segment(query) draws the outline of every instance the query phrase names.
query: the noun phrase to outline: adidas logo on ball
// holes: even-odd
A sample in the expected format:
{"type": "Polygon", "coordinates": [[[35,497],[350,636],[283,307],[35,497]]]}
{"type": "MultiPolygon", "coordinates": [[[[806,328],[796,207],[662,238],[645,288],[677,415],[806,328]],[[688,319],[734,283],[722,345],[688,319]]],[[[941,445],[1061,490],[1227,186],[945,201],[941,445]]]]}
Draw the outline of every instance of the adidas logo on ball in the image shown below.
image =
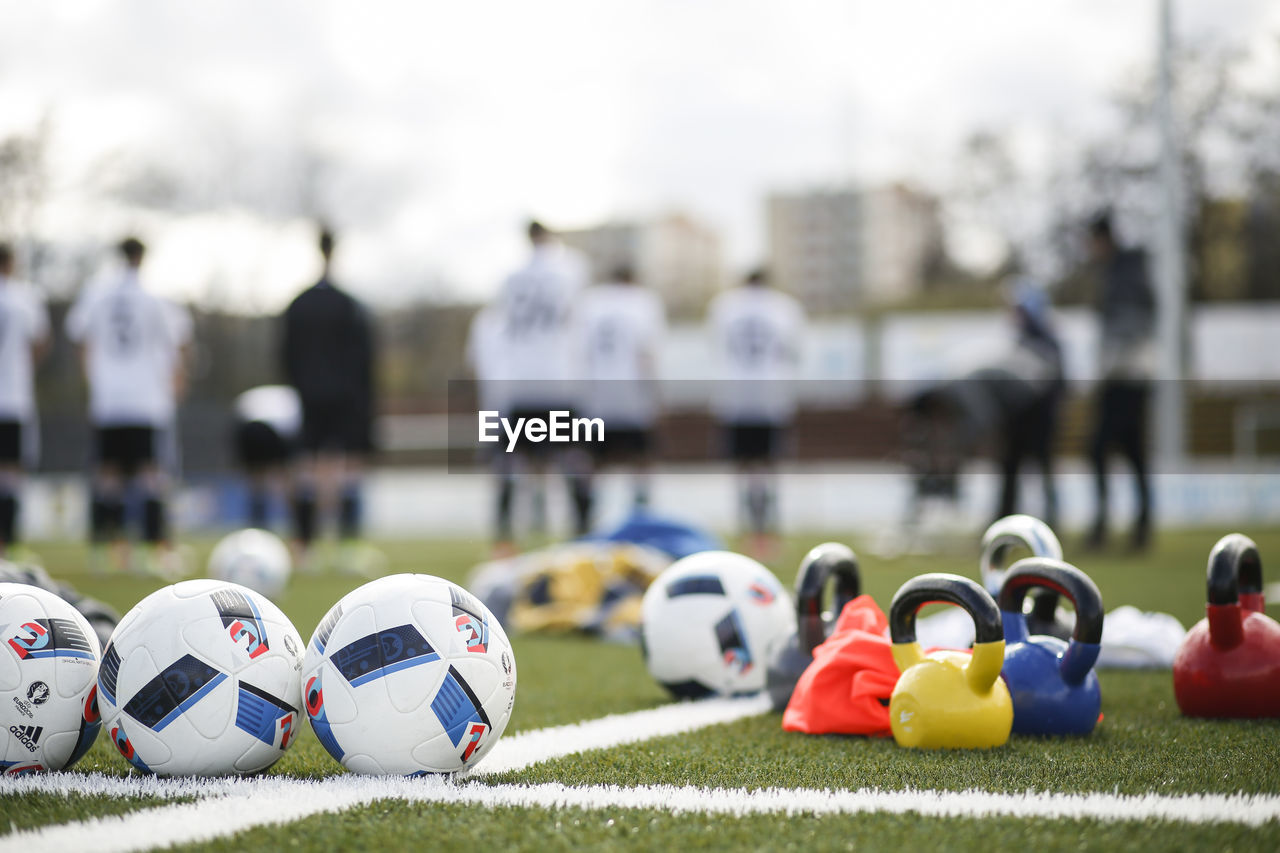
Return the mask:
{"type": "Polygon", "coordinates": [[[26,726],[20,727],[15,725],[10,727],[9,731],[33,753],[37,751],[39,739],[43,731],[43,727],[35,726],[26,726]]]}

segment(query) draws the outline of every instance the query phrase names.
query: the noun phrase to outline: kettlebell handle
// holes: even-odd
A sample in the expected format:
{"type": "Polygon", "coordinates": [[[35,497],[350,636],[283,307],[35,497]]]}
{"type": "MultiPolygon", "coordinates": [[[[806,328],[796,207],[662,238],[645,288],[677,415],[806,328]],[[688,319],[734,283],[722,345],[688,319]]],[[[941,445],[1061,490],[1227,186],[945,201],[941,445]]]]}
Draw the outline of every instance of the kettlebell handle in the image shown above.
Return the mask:
{"type": "Polygon", "coordinates": [[[908,643],[917,641],[915,633],[917,612],[928,603],[949,603],[963,608],[975,621],[975,644],[1003,641],[1001,615],[995,601],[977,582],[962,576],[946,573],[928,573],[913,578],[905,583],[895,595],[890,606],[889,623],[892,643],[908,643]]]}
{"type": "Polygon", "coordinates": [[[1042,557],[1030,557],[1016,562],[1005,576],[998,603],[1005,622],[1005,637],[1007,642],[1025,642],[1028,636],[1026,618],[1022,611],[1024,598],[1032,588],[1046,588],[1066,597],[1075,606],[1076,618],[1071,640],[1059,663],[1060,674],[1067,684],[1080,684],[1093,666],[1099,654],[1104,622],[1104,609],[1101,595],[1095,583],[1084,572],[1065,562],[1042,557]]]}
{"type": "Polygon", "coordinates": [[[814,648],[826,640],[829,628],[823,617],[824,609],[823,598],[829,580],[834,579],[833,600],[831,610],[833,617],[838,617],[845,604],[860,595],[860,579],[858,559],[852,549],[839,543],[823,543],[811,549],[802,562],[795,582],[799,649],[811,655],[814,648]]]}
{"type": "Polygon", "coordinates": [[[896,593],[890,606],[889,623],[894,658],[901,672],[923,660],[924,655],[915,635],[917,611],[928,603],[949,603],[959,606],[969,613],[975,624],[975,641],[971,658],[964,668],[966,680],[973,691],[984,693],[990,690],[1000,676],[1005,646],[999,609],[995,601],[980,584],[966,577],[944,573],[930,573],[908,580],[896,593]]]}
{"type": "Polygon", "coordinates": [[[1218,541],[1209,555],[1207,574],[1207,602],[1211,605],[1228,605],[1243,603],[1241,599],[1246,596],[1261,596],[1263,591],[1262,569],[1260,555],[1255,542],[1243,534],[1233,533],[1225,536],[1218,541]]]}
{"type": "Polygon", "coordinates": [[[1035,556],[1061,560],[1063,555],[1061,544],[1049,526],[1033,516],[1019,514],[1001,517],[987,529],[982,540],[982,554],[980,560],[980,572],[983,583],[991,592],[997,589],[1005,567],[1005,557],[1011,548],[1020,546],[1026,548],[1035,556]]]}
{"type": "Polygon", "coordinates": [[[1083,571],[1063,561],[1039,557],[1030,557],[1017,561],[1006,575],[998,599],[999,607],[1004,614],[1015,613],[1022,615],[1023,602],[1029,591],[1035,588],[1046,588],[1066,597],[1075,606],[1076,618],[1072,641],[1096,644],[1101,642],[1104,618],[1104,613],[1101,595],[1095,583],[1083,571]]]}

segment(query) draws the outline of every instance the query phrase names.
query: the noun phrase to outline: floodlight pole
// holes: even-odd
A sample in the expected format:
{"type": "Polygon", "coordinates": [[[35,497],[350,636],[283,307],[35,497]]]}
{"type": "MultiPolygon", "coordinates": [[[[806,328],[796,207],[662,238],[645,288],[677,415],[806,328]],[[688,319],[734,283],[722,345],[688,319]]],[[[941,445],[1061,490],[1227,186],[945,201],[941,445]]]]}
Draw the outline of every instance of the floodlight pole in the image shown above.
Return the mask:
{"type": "Polygon", "coordinates": [[[1155,383],[1156,447],[1159,467],[1166,471],[1178,470],[1185,458],[1185,413],[1183,337],[1186,302],[1186,279],[1183,206],[1185,197],[1182,177],[1181,156],[1174,111],[1172,62],[1173,42],[1173,17],[1172,0],[1159,0],[1157,68],[1158,91],[1156,107],[1160,138],[1159,175],[1159,216],[1157,228],[1155,277],[1156,285],[1158,358],[1155,383]]]}

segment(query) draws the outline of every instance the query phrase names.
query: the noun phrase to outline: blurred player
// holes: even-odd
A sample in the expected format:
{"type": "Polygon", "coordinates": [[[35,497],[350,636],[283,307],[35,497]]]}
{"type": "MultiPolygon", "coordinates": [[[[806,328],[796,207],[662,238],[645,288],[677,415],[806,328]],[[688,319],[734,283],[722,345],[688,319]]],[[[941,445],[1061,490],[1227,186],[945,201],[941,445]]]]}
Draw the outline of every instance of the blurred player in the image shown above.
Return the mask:
{"type": "Polygon", "coordinates": [[[24,463],[31,462],[36,445],[36,415],[33,374],[35,365],[47,350],[49,341],[49,322],[44,300],[35,288],[14,278],[14,252],[8,244],[0,243],[0,557],[11,555],[17,542],[17,522],[20,506],[21,473],[24,463]]]}
{"type": "MultiPolygon", "coordinates": [[[[578,255],[564,247],[546,227],[536,221],[529,224],[527,232],[532,252],[526,264],[507,277],[493,305],[504,363],[501,372],[510,418],[548,418],[551,410],[573,411],[572,308],[586,281],[586,265],[578,255]]],[[[545,530],[545,505],[542,479],[549,462],[563,469],[569,486],[576,533],[583,534],[589,528],[592,505],[589,481],[589,463],[582,451],[545,443],[521,442],[515,459],[504,453],[497,497],[496,550],[509,550],[513,535],[512,515],[517,474],[523,468],[533,476],[534,530],[545,530]]]]}
{"type": "Polygon", "coordinates": [[[727,453],[738,469],[742,504],[751,536],[751,552],[768,559],[776,545],[776,460],[795,410],[795,382],[806,321],[802,307],[795,299],[771,287],[764,269],[750,273],[743,285],[724,292],[711,301],[709,323],[715,353],[721,366],[715,404],[717,415],[724,427],[727,453]]]}
{"type": "Polygon", "coordinates": [[[237,460],[249,479],[247,522],[251,528],[270,529],[271,507],[273,500],[283,493],[284,479],[298,442],[302,423],[301,405],[294,388],[282,385],[253,387],[239,395],[234,402],[235,425],[234,440],[237,460]]]}
{"type": "Polygon", "coordinates": [[[344,544],[340,567],[360,573],[370,573],[377,555],[360,541],[363,522],[360,485],[365,460],[372,448],[372,420],[374,412],[373,338],[370,318],[361,304],[331,281],[331,265],[336,239],[328,229],[322,229],[317,242],[324,266],[320,279],[295,298],[283,315],[282,353],[284,374],[298,395],[302,414],[300,456],[296,469],[293,499],[295,546],[299,566],[313,565],[308,556],[317,536],[321,512],[337,507],[339,535],[344,544]]]}
{"type": "Polygon", "coordinates": [[[1062,348],[1053,324],[1048,296],[1043,289],[1030,280],[1023,279],[1016,282],[1011,294],[1013,318],[1018,334],[1015,351],[1009,359],[1010,378],[1002,387],[1011,393],[999,394],[1005,403],[1001,420],[1002,444],[1001,463],[1003,483],[996,519],[1017,513],[1019,472],[1023,459],[1033,459],[1041,473],[1044,499],[1043,519],[1051,528],[1057,525],[1057,508],[1053,458],[1059,406],[1064,389],[1063,359],[1062,348]],[[1017,393],[1013,393],[1014,385],[1020,386],[1017,393]]]}
{"type": "Polygon", "coordinates": [[[1137,513],[1131,533],[1130,546],[1137,551],[1145,548],[1150,540],[1151,505],[1147,466],[1147,410],[1155,358],[1155,297],[1148,277],[1145,253],[1140,249],[1119,247],[1115,240],[1109,215],[1101,214],[1089,224],[1090,250],[1101,276],[1097,307],[1100,324],[1100,380],[1090,452],[1095,475],[1097,512],[1086,546],[1097,549],[1106,544],[1108,513],[1107,459],[1113,447],[1118,448],[1133,470],[1137,496],[1137,513]]]}
{"type": "Polygon", "coordinates": [[[595,446],[598,465],[619,464],[631,466],[633,474],[633,506],[640,510],[649,504],[649,471],[652,458],[654,425],[658,412],[656,379],[659,354],[666,326],[665,310],[660,298],[651,290],[638,286],[630,266],[617,267],[609,282],[586,289],[576,311],[577,346],[581,362],[583,414],[605,421],[605,442],[595,446]]]}
{"type": "Polygon", "coordinates": [[[193,324],[187,310],[148,292],[139,277],[146,246],[131,236],[118,245],[125,267],[107,279],[87,285],[66,318],[67,337],[80,345],[83,365],[88,381],[90,418],[95,430],[95,467],[91,492],[90,524],[94,566],[101,570],[108,562],[107,545],[122,545],[128,493],[135,488],[142,494],[142,541],[147,545],[143,565],[150,572],[169,577],[182,574],[181,559],[170,541],[166,502],[167,479],[164,470],[166,442],[175,426],[176,399],[185,391],[187,359],[193,324]]]}

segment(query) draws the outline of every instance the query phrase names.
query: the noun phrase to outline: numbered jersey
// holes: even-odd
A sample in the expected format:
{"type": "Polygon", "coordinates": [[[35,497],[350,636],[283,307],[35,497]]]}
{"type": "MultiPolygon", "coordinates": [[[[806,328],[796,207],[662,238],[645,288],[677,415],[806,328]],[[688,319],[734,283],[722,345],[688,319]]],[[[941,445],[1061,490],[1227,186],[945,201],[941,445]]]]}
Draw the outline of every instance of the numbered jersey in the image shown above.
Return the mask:
{"type": "Polygon", "coordinates": [[[657,415],[656,366],[665,329],[665,312],[660,298],[653,291],[632,285],[604,284],[586,289],[575,314],[575,368],[578,376],[584,380],[582,409],[593,416],[605,417],[606,423],[626,428],[648,428],[657,415]]]}
{"type": "Polygon", "coordinates": [[[28,284],[0,277],[0,421],[27,421],[34,413],[32,347],[48,335],[48,318],[44,303],[37,291],[28,284]]]}
{"type": "Polygon", "coordinates": [[[541,380],[551,383],[562,383],[571,377],[570,361],[572,352],[571,321],[574,303],[585,283],[586,269],[580,257],[563,247],[549,245],[536,248],[528,265],[509,276],[495,306],[503,356],[500,370],[502,379],[541,380]]]}
{"type": "Polygon", "coordinates": [[[655,378],[654,371],[657,356],[665,330],[665,313],[661,300],[652,291],[633,285],[604,284],[590,288],[584,293],[576,315],[579,373],[584,378],[594,380],[617,380],[628,381],[655,378]]]}
{"type": "Polygon", "coordinates": [[[803,340],[805,317],[799,303],[790,296],[766,287],[742,286],[723,293],[713,301],[709,316],[714,349],[719,367],[714,406],[723,420],[740,423],[779,424],[790,418],[795,409],[795,388],[803,340]]]}
{"type": "Polygon", "coordinates": [[[135,274],[126,272],[114,279],[89,286],[68,314],[66,329],[69,338],[85,346],[90,393],[90,415],[96,426],[141,425],[164,427],[172,420],[175,406],[174,383],[181,347],[191,338],[191,320],[185,309],[144,291],[135,274]]]}

